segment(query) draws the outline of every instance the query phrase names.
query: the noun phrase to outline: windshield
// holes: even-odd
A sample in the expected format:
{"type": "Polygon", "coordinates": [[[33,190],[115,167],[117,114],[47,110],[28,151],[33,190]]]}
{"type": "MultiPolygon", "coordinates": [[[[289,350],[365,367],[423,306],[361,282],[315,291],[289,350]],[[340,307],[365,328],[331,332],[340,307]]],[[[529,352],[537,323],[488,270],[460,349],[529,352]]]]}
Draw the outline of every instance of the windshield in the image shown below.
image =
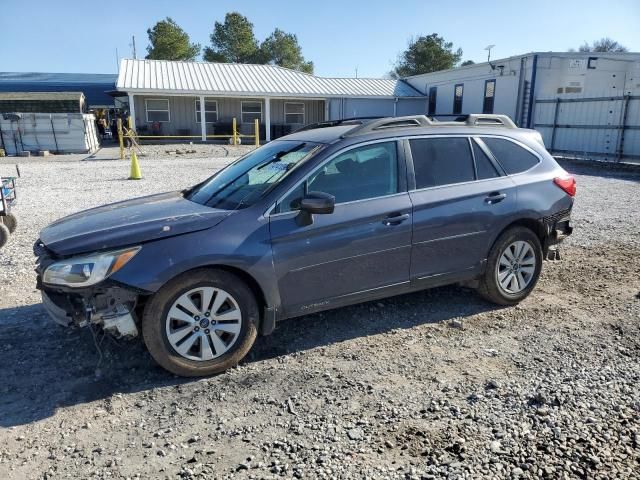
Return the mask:
{"type": "Polygon", "coordinates": [[[185,198],[194,202],[214,208],[232,210],[248,207],[258,200],[263,194],[280,182],[285,175],[299,164],[303,159],[312,155],[319,150],[320,145],[316,143],[296,141],[273,141],[259,148],[226,167],[207,180],[187,192],[185,198]]]}

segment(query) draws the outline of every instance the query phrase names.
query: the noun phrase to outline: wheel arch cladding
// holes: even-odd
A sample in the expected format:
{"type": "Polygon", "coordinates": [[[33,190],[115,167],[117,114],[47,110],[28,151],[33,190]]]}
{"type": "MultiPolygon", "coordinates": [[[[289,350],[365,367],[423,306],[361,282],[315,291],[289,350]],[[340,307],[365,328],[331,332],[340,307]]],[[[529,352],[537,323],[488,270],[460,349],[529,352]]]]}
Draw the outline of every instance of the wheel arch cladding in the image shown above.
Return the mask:
{"type": "Polygon", "coordinates": [[[521,218],[511,222],[499,231],[496,232],[491,241],[488,249],[485,255],[485,259],[488,257],[489,253],[503,233],[512,228],[517,227],[523,227],[532,231],[539,239],[544,253],[546,242],[547,232],[543,223],[542,220],[533,218],[521,218]]]}
{"type": "Polygon", "coordinates": [[[237,267],[223,264],[212,264],[201,266],[184,271],[176,275],[167,281],[165,285],[176,278],[198,271],[208,271],[212,272],[217,271],[222,271],[233,275],[246,284],[253,294],[258,305],[258,309],[259,317],[258,321],[262,322],[264,315],[264,309],[267,305],[266,297],[262,288],[256,279],[247,272],[237,267]]]}

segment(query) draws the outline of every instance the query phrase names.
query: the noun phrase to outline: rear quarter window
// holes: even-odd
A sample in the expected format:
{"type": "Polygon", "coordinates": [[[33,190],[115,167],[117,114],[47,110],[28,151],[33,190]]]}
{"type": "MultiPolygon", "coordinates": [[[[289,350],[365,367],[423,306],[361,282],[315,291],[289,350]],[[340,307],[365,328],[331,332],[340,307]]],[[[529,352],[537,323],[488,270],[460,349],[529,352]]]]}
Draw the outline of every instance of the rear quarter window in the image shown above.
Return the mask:
{"type": "Polygon", "coordinates": [[[516,174],[528,170],[540,162],[538,157],[522,147],[515,143],[505,139],[490,137],[482,137],[482,139],[489,148],[495,157],[507,174],[516,174]]]}

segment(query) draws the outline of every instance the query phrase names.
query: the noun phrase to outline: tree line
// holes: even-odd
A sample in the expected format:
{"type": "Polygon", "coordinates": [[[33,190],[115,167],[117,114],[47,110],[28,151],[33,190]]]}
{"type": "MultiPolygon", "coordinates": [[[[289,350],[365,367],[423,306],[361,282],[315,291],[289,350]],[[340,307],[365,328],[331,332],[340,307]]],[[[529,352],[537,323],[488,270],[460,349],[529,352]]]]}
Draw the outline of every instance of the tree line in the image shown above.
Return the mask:
{"type": "Polygon", "coordinates": [[[216,21],[210,37],[210,44],[202,49],[200,44],[192,43],[188,34],[170,17],[156,23],[154,27],[147,30],[149,41],[146,58],[157,60],[171,60],[194,61],[202,53],[203,60],[210,62],[272,64],[308,73],[313,73],[313,62],[305,60],[296,35],[277,28],[263,42],[258,42],[253,31],[253,24],[244,16],[236,12],[226,13],[224,22],[216,21]]]}
{"type": "MultiPolygon", "coordinates": [[[[202,54],[203,60],[208,62],[272,64],[312,74],[314,67],[313,61],[306,61],[296,35],[277,28],[266,38],[260,42],[254,34],[253,25],[248,18],[237,12],[228,12],[223,22],[216,21],[210,37],[210,44],[204,47],[197,43],[192,43],[188,34],[170,17],[160,21],[147,31],[149,42],[146,59],[193,61],[202,54]]],[[[399,55],[389,75],[397,78],[449,69],[459,66],[474,65],[472,59],[461,62],[463,55],[462,48],[454,48],[453,42],[447,42],[441,35],[433,34],[415,37],[410,39],[406,49],[399,55]]],[[[627,52],[626,48],[607,36],[590,44],[586,42],[577,49],[581,52],[627,52]]]]}

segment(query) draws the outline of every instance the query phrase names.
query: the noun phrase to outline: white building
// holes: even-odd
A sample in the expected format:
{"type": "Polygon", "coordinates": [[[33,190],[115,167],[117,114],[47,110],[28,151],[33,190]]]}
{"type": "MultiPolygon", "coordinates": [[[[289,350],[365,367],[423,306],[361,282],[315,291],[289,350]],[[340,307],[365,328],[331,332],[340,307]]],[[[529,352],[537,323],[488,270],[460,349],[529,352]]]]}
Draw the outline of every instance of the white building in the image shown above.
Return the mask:
{"type": "Polygon", "coordinates": [[[252,132],[257,118],[261,126],[261,138],[267,141],[292,131],[306,124],[328,120],[367,116],[391,116],[424,113],[425,97],[403,80],[360,78],[332,78],[320,77],[272,65],[262,65],[123,59],[115,88],[128,96],[131,116],[139,133],[154,129],[160,133],[207,140],[212,135],[229,133],[232,119],[235,118],[241,131],[252,132]]]}
{"type": "Polygon", "coordinates": [[[507,114],[521,127],[535,128],[542,133],[547,148],[555,154],[638,162],[640,158],[640,53],[573,53],[539,52],[454,69],[409,77],[404,80],[428,97],[427,113],[431,115],[447,115],[477,113],[496,113],[507,114]]]}

